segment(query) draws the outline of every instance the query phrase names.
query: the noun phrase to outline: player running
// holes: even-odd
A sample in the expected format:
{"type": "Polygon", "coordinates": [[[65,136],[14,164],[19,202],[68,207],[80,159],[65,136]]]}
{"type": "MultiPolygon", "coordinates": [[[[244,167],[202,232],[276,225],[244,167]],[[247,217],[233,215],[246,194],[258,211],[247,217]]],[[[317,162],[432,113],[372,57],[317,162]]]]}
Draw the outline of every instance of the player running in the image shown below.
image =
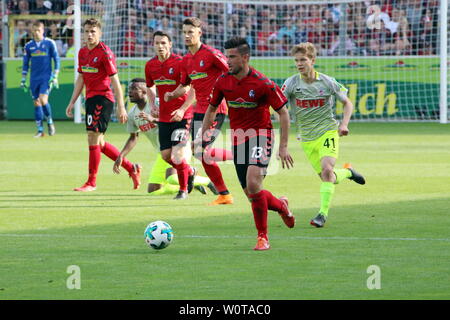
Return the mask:
{"type": "MultiPolygon", "coordinates": [[[[182,28],[186,45],[189,51],[185,56],[183,60],[183,64],[188,77],[175,91],[166,93],[164,99],[168,101],[177,97],[183,94],[183,90],[182,86],[191,83],[195,91],[196,103],[194,110],[192,129],[192,139],[193,141],[200,136],[200,131],[205,113],[208,107],[212,88],[219,76],[223,73],[228,71],[228,66],[225,57],[220,51],[202,43],[200,39],[202,34],[201,24],[203,23],[197,18],[193,17],[184,20],[182,28]]],[[[228,150],[216,148],[212,148],[212,144],[219,134],[227,112],[227,107],[225,101],[221,101],[219,105],[216,117],[212,123],[212,136],[203,152],[196,152],[194,147],[194,153],[196,158],[202,161],[202,165],[206,173],[214,184],[219,193],[218,198],[211,203],[211,205],[228,204],[233,204],[233,198],[228,189],[223,179],[221,171],[216,161],[224,161],[233,159],[232,153],[228,150]]]]}
{"type": "Polygon", "coordinates": [[[44,37],[44,25],[41,21],[33,22],[31,29],[33,37],[25,46],[24,51],[22,73],[22,78],[20,86],[27,92],[26,80],[31,60],[30,85],[31,94],[35,107],[34,112],[37,129],[37,133],[33,136],[36,138],[44,137],[43,120],[45,115],[48,127],[48,133],[51,137],[56,131],[52,116],[52,109],[48,99],[49,94],[52,88],[59,88],[58,81],[58,77],[60,66],[60,60],[56,45],[52,39],[44,37]],[[52,59],[54,64],[54,69],[52,72],[52,59]]]}
{"type": "MultiPolygon", "coordinates": [[[[184,94],[175,99],[168,101],[160,98],[159,115],[159,141],[162,158],[177,170],[180,189],[174,200],[181,200],[186,199],[188,194],[192,191],[194,177],[197,171],[189,165],[186,160],[183,153],[184,147],[188,141],[189,137],[189,133],[192,117],[192,108],[193,96],[186,93],[191,87],[188,85],[180,87],[184,94]]],[[[153,36],[156,56],[147,62],[145,68],[145,75],[148,89],[153,89],[155,86],[159,97],[164,97],[165,93],[173,91],[178,87],[185,76],[182,70],[182,57],[172,53],[172,44],[171,37],[166,33],[162,31],[156,31],[153,36]]],[[[154,101],[150,100],[150,104],[154,105],[154,101]]]]}
{"type": "Polygon", "coordinates": [[[281,131],[280,144],[278,155],[282,162],[282,168],[289,168],[293,166],[293,160],[288,151],[288,142],[290,121],[288,111],[285,105],[287,101],[277,85],[261,73],[249,66],[250,52],[250,47],[244,38],[235,37],[225,42],[226,55],[228,59],[229,72],[219,77],[213,89],[211,100],[203,121],[202,132],[202,145],[207,144],[209,138],[207,132],[214,120],[221,101],[225,98],[228,105],[233,148],[234,162],[239,181],[251,204],[257,232],[257,243],[254,250],[266,250],[270,248],[268,237],[267,217],[268,209],[278,212],[286,225],[292,229],[295,224],[295,218],[288,208],[288,199],[284,197],[276,198],[268,190],[264,190],[262,185],[271,156],[274,134],[269,110],[270,106],[279,114],[281,131]]]}
{"type": "Polygon", "coordinates": [[[334,169],[338,157],[339,145],[339,137],[349,135],[348,125],[353,111],[353,105],[347,96],[347,89],[333,78],[313,70],[317,53],[313,44],[308,42],[295,45],[291,52],[294,57],[295,63],[299,73],[288,78],[282,87],[282,91],[289,100],[290,107],[295,110],[295,120],[297,127],[298,138],[310,163],[321,179],[320,193],[321,203],[318,215],[309,222],[316,227],[323,227],[327,219],[331,201],[335,189],[335,185],[347,178],[359,184],[365,184],[365,178],[353,169],[350,164],[345,164],[343,169],[334,169]],[[337,98],[344,104],[343,120],[339,123],[335,118],[333,110],[337,98]]]}
{"type": "MultiPolygon", "coordinates": [[[[79,64],[78,71],[78,75],[70,102],[66,110],[66,115],[73,118],[73,112],[74,104],[78,98],[82,91],[84,86],[86,86],[86,99],[85,103],[86,113],[86,117],[85,121],[88,139],[89,151],[89,174],[87,182],[82,186],[73,190],[75,191],[87,192],[96,190],[96,179],[102,152],[115,162],[120,153],[118,149],[114,146],[105,141],[104,136],[113,110],[114,102],[114,96],[110,86],[112,85],[117,101],[117,112],[119,121],[124,124],[127,120],[127,114],[124,105],[123,96],[114,55],[110,48],[100,41],[101,35],[101,23],[92,17],[84,22],[83,26],[86,46],[81,49],[78,54],[79,64]]],[[[128,172],[133,181],[134,189],[138,189],[140,185],[140,181],[141,165],[134,164],[123,158],[122,165],[128,172]]]]}
{"type": "MultiPolygon", "coordinates": [[[[116,160],[113,167],[113,172],[120,173],[120,167],[124,158],[133,150],[138,141],[139,133],[143,134],[148,138],[157,154],[157,157],[151,171],[148,182],[148,187],[147,191],[153,196],[159,195],[176,194],[179,190],[179,184],[176,172],[169,163],[163,160],[160,151],[157,120],[150,115],[151,108],[146,95],[146,80],[141,78],[135,78],[129,83],[128,93],[130,101],[135,104],[128,113],[127,130],[130,134],[119,156],[116,160]]],[[[205,195],[207,186],[213,193],[217,194],[215,189],[209,178],[199,176],[195,174],[194,183],[194,188],[205,195]]],[[[191,156],[190,148],[186,145],[183,149],[187,162],[191,156]]]]}

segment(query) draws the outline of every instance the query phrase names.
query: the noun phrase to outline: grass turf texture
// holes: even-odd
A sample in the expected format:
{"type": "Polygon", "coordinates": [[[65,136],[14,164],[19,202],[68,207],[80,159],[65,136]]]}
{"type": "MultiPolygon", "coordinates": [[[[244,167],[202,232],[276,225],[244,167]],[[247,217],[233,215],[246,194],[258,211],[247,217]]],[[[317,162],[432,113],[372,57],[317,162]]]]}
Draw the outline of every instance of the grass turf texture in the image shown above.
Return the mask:
{"type": "MultiPolygon", "coordinates": [[[[32,122],[4,122],[0,124],[1,173],[0,199],[0,299],[384,299],[450,299],[450,283],[448,272],[450,265],[450,217],[447,212],[450,205],[450,132],[448,126],[434,123],[351,123],[351,135],[342,139],[338,166],[349,160],[367,178],[367,185],[361,186],[347,180],[337,187],[326,226],[320,230],[310,227],[309,220],[317,214],[320,182],[311,169],[292,133],[290,143],[290,151],[296,161],[294,169],[266,177],[265,187],[277,196],[287,195],[298,223],[294,229],[287,229],[275,212],[269,212],[269,233],[272,249],[265,252],[253,252],[256,233],[250,207],[241,190],[231,163],[221,165],[225,179],[235,198],[235,205],[212,207],[204,205],[214,199],[213,195],[204,196],[195,191],[186,202],[173,202],[172,196],[150,197],[146,194],[146,181],[154,156],[149,154],[150,145],[144,136],[128,158],[143,165],[143,185],[139,191],[132,190],[132,183],[125,171],[119,177],[112,173],[112,161],[103,156],[100,166],[97,192],[77,193],[70,190],[86,180],[88,155],[84,126],[66,122],[57,122],[57,135],[33,140],[34,126],[32,122]],[[148,223],[155,220],[166,220],[174,229],[175,239],[169,248],[159,251],[148,248],[144,242],[143,231],[148,223]],[[68,265],[78,265],[81,270],[81,290],[66,289],[68,265]],[[372,264],[381,268],[381,290],[369,290],[366,285],[369,275],[366,270],[372,264]]],[[[111,123],[106,139],[121,149],[127,137],[123,126],[111,123]]]]}

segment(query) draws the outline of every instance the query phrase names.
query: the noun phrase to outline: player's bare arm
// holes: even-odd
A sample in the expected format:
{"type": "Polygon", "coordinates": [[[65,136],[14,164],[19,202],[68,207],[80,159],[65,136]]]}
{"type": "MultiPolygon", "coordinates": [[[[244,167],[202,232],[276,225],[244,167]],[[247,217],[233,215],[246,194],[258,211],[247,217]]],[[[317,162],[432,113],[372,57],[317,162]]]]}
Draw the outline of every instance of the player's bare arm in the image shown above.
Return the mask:
{"type": "Polygon", "coordinates": [[[343,103],[343,118],[339,126],[338,131],[339,136],[347,136],[349,133],[348,125],[354,108],[353,104],[348,97],[346,97],[344,102],[343,103]]]}
{"type": "Polygon", "coordinates": [[[147,113],[143,111],[141,112],[140,112],[138,116],[142,119],[147,121],[150,122],[154,123],[158,121],[158,118],[153,117],[152,115],[147,113]]]}
{"type": "Polygon", "coordinates": [[[288,151],[288,141],[289,137],[290,119],[288,109],[284,106],[277,111],[280,121],[280,144],[279,148],[278,155],[282,163],[282,168],[290,169],[293,165],[294,161],[288,151]]]}
{"type": "Polygon", "coordinates": [[[127,120],[127,113],[125,108],[124,105],[123,95],[118,74],[114,74],[116,75],[111,76],[111,82],[116,99],[117,103],[117,111],[116,109],[117,115],[118,120],[119,118],[120,123],[125,123],[127,120]]]}
{"type": "Polygon", "coordinates": [[[186,100],[181,107],[171,113],[171,121],[181,121],[183,118],[186,111],[193,103],[195,99],[195,92],[193,88],[189,86],[185,86],[188,88],[189,92],[187,97],[186,100]]]}
{"type": "Polygon", "coordinates": [[[159,110],[156,106],[155,104],[156,96],[156,86],[154,85],[151,87],[147,87],[147,92],[146,90],[149,105],[151,112],[151,116],[155,118],[158,118],[159,116],[159,110]]]}
{"type": "Polygon", "coordinates": [[[138,141],[138,133],[131,133],[128,139],[118,157],[114,163],[113,168],[113,172],[117,174],[119,174],[121,170],[120,170],[123,159],[123,158],[127,156],[129,152],[131,152],[136,145],[138,141]]]}
{"type": "Polygon", "coordinates": [[[74,105],[80,95],[82,91],[84,86],[84,82],[83,75],[79,74],[75,83],[74,90],[71,98],[69,104],[66,109],[66,116],[70,118],[74,117],[73,116],[73,111],[74,105]]]}
{"type": "Polygon", "coordinates": [[[174,91],[170,92],[166,92],[164,96],[164,101],[168,102],[172,100],[180,97],[184,95],[190,88],[190,87],[188,84],[187,86],[180,84],[174,91]]]}

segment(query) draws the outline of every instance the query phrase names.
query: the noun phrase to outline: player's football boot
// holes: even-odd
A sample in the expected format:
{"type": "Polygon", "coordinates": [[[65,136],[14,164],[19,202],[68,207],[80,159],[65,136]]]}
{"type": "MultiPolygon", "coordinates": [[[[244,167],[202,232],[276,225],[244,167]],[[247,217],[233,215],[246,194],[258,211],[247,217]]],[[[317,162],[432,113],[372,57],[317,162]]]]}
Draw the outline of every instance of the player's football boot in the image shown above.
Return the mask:
{"type": "Polygon", "coordinates": [[[84,185],[78,188],[75,188],[73,189],[74,191],[85,192],[95,191],[96,189],[96,187],[91,185],[87,183],[84,184],[84,185]]]}
{"type": "Polygon", "coordinates": [[[208,194],[207,193],[206,188],[204,186],[200,185],[194,185],[194,189],[195,189],[204,195],[208,194]]]}
{"type": "Polygon", "coordinates": [[[279,214],[285,224],[288,228],[293,228],[295,225],[295,218],[293,214],[289,209],[288,204],[288,198],[284,196],[283,196],[278,199],[283,203],[282,211],[278,213],[279,214]]]}
{"type": "Polygon", "coordinates": [[[261,251],[265,250],[269,250],[270,249],[270,245],[268,239],[264,237],[258,236],[256,246],[255,245],[254,250],[261,251]]]}
{"type": "Polygon", "coordinates": [[[349,179],[354,181],[359,184],[363,185],[365,184],[365,180],[363,176],[359,173],[355,171],[352,167],[350,163],[345,163],[344,166],[344,168],[350,170],[350,171],[352,174],[352,175],[349,179]]]}
{"type": "Polygon", "coordinates": [[[140,177],[142,169],[142,167],[138,164],[133,164],[133,172],[129,174],[133,182],[133,187],[135,190],[139,188],[141,183],[140,181],[140,177]]]}
{"type": "Polygon", "coordinates": [[[219,194],[217,199],[210,203],[208,204],[211,205],[222,205],[233,204],[234,200],[231,194],[223,195],[221,195],[219,194]]]}
{"type": "Polygon", "coordinates": [[[209,182],[207,186],[214,195],[218,195],[219,194],[217,190],[212,182],[209,182]]]}
{"type": "Polygon", "coordinates": [[[194,180],[195,176],[197,173],[197,169],[193,167],[192,168],[192,174],[189,175],[187,185],[187,189],[188,193],[191,193],[193,189],[194,185],[194,180]]]}
{"type": "Polygon", "coordinates": [[[54,124],[48,124],[48,132],[49,136],[53,136],[56,132],[56,130],[54,124]]]}
{"type": "Polygon", "coordinates": [[[321,213],[319,213],[315,218],[310,221],[310,224],[318,228],[323,227],[326,221],[326,217],[321,213]]]}
{"type": "Polygon", "coordinates": [[[179,190],[177,194],[173,199],[176,200],[183,200],[187,199],[188,195],[188,192],[186,191],[179,190]]]}
{"type": "Polygon", "coordinates": [[[38,131],[34,136],[34,138],[41,138],[45,136],[44,132],[40,131],[38,131]]]}

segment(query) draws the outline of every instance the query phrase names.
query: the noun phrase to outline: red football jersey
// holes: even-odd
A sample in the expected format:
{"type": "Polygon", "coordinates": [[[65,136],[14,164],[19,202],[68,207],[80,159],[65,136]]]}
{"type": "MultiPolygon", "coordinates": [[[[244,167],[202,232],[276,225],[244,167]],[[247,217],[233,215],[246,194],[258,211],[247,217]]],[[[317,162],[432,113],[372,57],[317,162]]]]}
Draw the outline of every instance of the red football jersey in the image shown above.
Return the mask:
{"type": "MultiPolygon", "coordinates": [[[[145,68],[146,83],[148,87],[156,86],[158,92],[160,108],[159,111],[159,122],[170,122],[172,112],[181,107],[186,100],[187,94],[167,102],[164,101],[164,95],[166,92],[170,92],[176,89],[181,82],[186,82],[186,75],[182,67],[183,59],[180,55],[172,54],[169,58],[163,62],[160,61],[157,56],[156,56],[147,62],[145,68]]],[[[185,111],[183,119],[188,119],[192,118],[192,107],[190,107],[185,111]]]]}
{"type": "MultiPolygon", "coordinates": [[[[196,98],[197,102],[194,108],[194,113],[205,113],[209,105],[211,91],[219,76],[229,70],[226,57],[218,50],[204,44],[202,44],[199,50],[193,55],[189,52],[184,57],[184,65],[186,74],[189,78],[183,84],[187,84],[191,82],[196,94],[196,98]]],[[[227,110],[225,101],[222,101],[217,112],[226,114],[227,110]]]]}
{"type": "Polygon", "coordinates": [[[287,99],[283,94],[279,87],[271,80],[251,67],[248,75],[240,80],[228,73],[219,77],[213,89],[210,105],[217,106],[224,97],[228,105],[228,111],[230,122],[230,127],[234,133],[232,140],[234,144],[238,144],[257,134],[271,134],[272,124],[269,107],[271,106],[274,110],[279,110],[287,103],[287,99]],[[238,133],[239,129],[244,130],[243,135],[238,133]]]}
{"type": "Polygon", "coordinates": [[[80,49],[78,56],[78,72],[82,74],[86,88],[86,99],[98,95],[104,96],[111,101],[114,102],[114,95],[111,88],[111,83],[110,76],[114,75],[118,72],[114,55],[110,48],[101,41],[96,47],[90,50],[86,46],[80,49]]]}

